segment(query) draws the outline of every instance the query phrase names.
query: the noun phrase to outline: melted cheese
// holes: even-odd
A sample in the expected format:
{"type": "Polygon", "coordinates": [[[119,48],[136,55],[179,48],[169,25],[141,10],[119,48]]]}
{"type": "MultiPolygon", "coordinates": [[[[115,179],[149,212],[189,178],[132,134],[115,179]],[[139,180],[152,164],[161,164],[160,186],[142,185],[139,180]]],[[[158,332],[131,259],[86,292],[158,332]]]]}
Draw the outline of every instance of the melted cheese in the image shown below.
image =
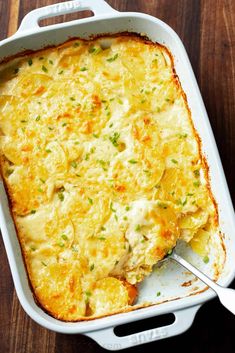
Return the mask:
{"type": "Polygon", "coordinates": [[[132,36],[121,36],[114,38],[104,38],[88,41],[77,40],[68,42],[64,45],[17,58],[1,65],[0,88],[0,132],[1,168],[11,202],[13,214],[34,294],[42,307],[54,316],[63,320],[73,321],[110,314],[128,308],[136,293],[133,286],[150,273],[154,264],[161,260],[180,238],[190,242],[195,250],[201,251],[200,239],[208,240],[216,226],[216,211],[208,185],[205,167],[200,154],[199,142],[190,118],[190,114],[184,94],[174,73],[172,59],[166,48],[132,36]]]}

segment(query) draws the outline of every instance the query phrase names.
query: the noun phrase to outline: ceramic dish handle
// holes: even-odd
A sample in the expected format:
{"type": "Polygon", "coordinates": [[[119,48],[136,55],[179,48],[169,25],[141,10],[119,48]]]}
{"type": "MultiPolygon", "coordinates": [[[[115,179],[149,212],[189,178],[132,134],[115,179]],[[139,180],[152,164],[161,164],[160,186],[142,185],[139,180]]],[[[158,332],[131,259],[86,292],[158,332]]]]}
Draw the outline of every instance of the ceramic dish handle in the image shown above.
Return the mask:
{"type": "Polygon", "coordinates": [[[200,305],[199,305],[173,312],[175,320],[172,324],[140,332],[126,336],[122,337],[116,336],[114,332],[113,327],[105,329],[92,332],[86,333],[86,335],[93,339],[101,346],[106,349],[111,350],[119,350],[158,340],[174,336],[184,332],[189,329],[193,322],[196,313],[200,307],[200,305]]]}
{"type": "Polygon", "coordinates": [[[95,16],[102,15],[107,13],[118,12],[115,10],[103,0],[74,0],[55,4],[36,9],[30,12],[24,17],[18,30],[18,32],[30,30],[41,27],[39,25],[39,21],[46,18],[53,17],[66,14],[73,13],[86,10],[89,10],[93,12],[95,16]]]}

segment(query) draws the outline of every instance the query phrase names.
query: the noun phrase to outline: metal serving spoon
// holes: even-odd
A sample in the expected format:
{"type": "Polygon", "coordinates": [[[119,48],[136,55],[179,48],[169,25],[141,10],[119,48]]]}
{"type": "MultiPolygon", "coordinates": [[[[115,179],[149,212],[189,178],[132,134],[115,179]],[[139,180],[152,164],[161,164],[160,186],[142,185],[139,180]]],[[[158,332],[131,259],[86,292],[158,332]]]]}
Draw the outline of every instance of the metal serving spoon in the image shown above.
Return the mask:
{"type": "Polygon", "coordinates": [[[168,254],[167,259],[169,258],[175,261],[184,267],[192,273],[212,289],[214,290],[223,306],[225,307],[231,312],[235,315],[235,290],[228,288],[223,287],[216,283],[212,280],[206,275],[196,268],[191,264],[180,256],[173,250],[172,252],[168,254]]]}

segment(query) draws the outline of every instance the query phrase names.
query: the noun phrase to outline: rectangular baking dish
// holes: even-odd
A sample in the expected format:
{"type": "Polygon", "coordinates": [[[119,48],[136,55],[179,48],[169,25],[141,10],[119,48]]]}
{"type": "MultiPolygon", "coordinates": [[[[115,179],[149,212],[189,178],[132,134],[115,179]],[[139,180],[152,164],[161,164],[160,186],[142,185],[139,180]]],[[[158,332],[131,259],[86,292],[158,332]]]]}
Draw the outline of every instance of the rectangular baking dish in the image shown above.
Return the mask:
{"type": "MultiPolygon", "coordinates": [[[[189,60],[182,43],[177,35],[168,25],[156,18],[145,14],[128,12],[121,13],[113,9],[103,0],[77,0],[57,4],[34,10],[25,16],[16,34],[0,42],[0,61],[25,50],[36,50],[47,46],[60,44],[73,37],[88,38],[93,35],[106,33],[131,32],[144,33],[153,41],[165,45],[172,53],[175,63],[175,68],[187,97],[194,124],[201,138],[203,153],[209,165],[212,191],[218,204],[220,227],[223,236],[224,250],[226,254],[224,266],[218,282],[227,287],[235,276],[235,232],[235,221],[233,208],[220,159],[208,118],[189,60]],[[90,10],[94,13],[93,17],[45,27],[40,27],[37,22],[41,19],[84,10],[90,10]]],[[[169,264],[167,269],[154,273],[141,284],[139,303],[153,300],[153,295],[161,287],[164,292],[163,298],[155,305],[128,312],[93,320],[74,323],[66,323],[53,318],[36,305],[30,288],[13,221],[9,209],[8,201],[2,180],[0,180],[0,226],[16,291],[21,304],[28,315],[39,324],[53,331],[69,334],[82,333],[92,338],[105,348],[111,350],[117,350],[173,336],[182,333],[190,327],[197,311],[203,303],[212,298],[215,294],[210,290],[206,290],[198,280],[196,291],[183,286],[182,283],[191,277],[174,264],[169,264]],[[116,336],[113,330],[118,325],[159,315],[173,313],[176,321],[169,325],[122,337],[116,336]]],[[[211,269],[204,270],[210,274],[211,269]]]]}

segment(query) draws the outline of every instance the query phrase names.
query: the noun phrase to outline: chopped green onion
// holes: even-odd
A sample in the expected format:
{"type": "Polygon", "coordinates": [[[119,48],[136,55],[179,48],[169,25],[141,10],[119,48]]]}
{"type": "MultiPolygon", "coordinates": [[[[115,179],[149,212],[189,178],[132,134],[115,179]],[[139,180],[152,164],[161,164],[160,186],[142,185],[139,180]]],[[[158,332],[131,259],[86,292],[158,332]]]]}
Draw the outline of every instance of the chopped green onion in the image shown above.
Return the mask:
{"type": "Polygon", "coordinates": [[[81,70],[83,72],[88,70],[88,68],[84,67],[80,68],[80,72],[81,70]]]}
{"type": "Polygon", "coordinates": [[[39,121],[41,117],[39,116],[41,115],[38,115],[35,120],[35,121],[39,121]]]}
{"type": "Polygon", "coordinates": [[[8,169],[6,172],[6,175],[9,176],[14,172],[12,169],[8,169]]]}
{"type": "Polygon", "coordinates": [[[132,164],[136,164],[138,162],[136,160],[132,159],[128,161],[128,162],[132,164]]]}
{"type": "Polygon", "coordinates": [[[48,153],[49,153],[53,152],[49,149],[44,150],[48,153]]]}
{"type": "Polygon", "coordinates": [[[136,224],[135,231],[139,232],[141,230],[141,226],[138,224],[137,226],[136,224]]]}
{"type": "Polygon", "coordinates": [[[59,192],[58,195],[58,197],[61,202],[64,201],[64,196],[62,192],[59,192]]]}
{"type": "Polygon", "coordinates": [[[88,197],[88,202],[92,205],[93,204],[93,200],[92,199],[88,197]]]}
{"type": "Polygon", "coordinates": [[[171,159],[171,162],[175,164],[178,164],[178,161],[174,159],[171,159]]]}
{"type": "Polygon", "coordinates": [[[58,73],[59,75],[63,74],[64,71],[62,70],[58,73]]]}
{"type": "Polygon", "coordinates": [[[158,207],[163,209],[167,209],[167,204],[166,204],[162,202],[158,202],[157,205],[158,207]]]}
{"type": "Polygon", "coordinates": [[[209,257],[207,256],[206,255],[203,259],[203,261],[205,264],[209,263],[209,257]]]}
{"type": "Polygon", "coordinates": [[[29,213],[34,214],[36,213],[36,210],[30,210],[32,211],[29,213]]]}
{"type": "Polygon", "coordinates": [[[192,184],[196,187],[199,187],[200,185],[200,181],[197,181],[192,184]]]}
{"type": "Polygon", "coordinates": [[[109,139],[116,148],[118,145],[118,140],[120,137],[120,133],[114,132],[113,136],[109,137],[109,139]]]}
{"type": "Polygon", "coordinates": [[[95,54],[97,54],[101,52],[103,50],[99,47],[90,47],[88,51],[89,53],[97,55],[95,54]]]}
{"type": "Polygon", "coordinates": [[[59,242],[56,244],[62,248],[64,247],[64,243],[63,242],[59,242]]]}
{"type": "Polygon", "coordinates": [[[125,209],[127,211],[131,210],[130,209],[130,206],[126,206],[125,209]]]}
{"type": "Polygon", "coordinates": [[[33,62],[31,57],[28,61],[28,65],[30,66],[34,63],[33,62]]]}
{"type": "Polygon", "coordinates": [[[68,238],[66,234],[62,234],[61,237],[62,239],[67,240],[68,240],[68,238]]]}
{"type": "Polygon", "coordinates": [[[94,262],[90,267],[90,271],[93,271],[95,266],[94,267],[94,262]]]}
{"type": "Polygon", "coordinates": [[[42,265],[44,265],[46,268],[47,264],[43,261],[41,261],[42,265]]]}
{"type": "Polygon", "coordinates": [[[161,293],[160,291],[156,293],[157,298],[158,297],[162,294],[161,293]]]}
{"type": "Polygon", "coordinates": [[[107,59],[108,62],[112,62],[116,60],[118,57],[118,53],[117,53],[112,57],[107,59]]]}
{"type": "Polygon", "coordinates": [[[72,161],[71,164],[71,165],[73,168],[77,168],[77,164],[76,161],[72,161]]]}
{"type": "Polygon", "coordinates": [[[44,72],[48,72],[48,69],[43,65],[42,64],[42,69],[44,72]]]}
{"type": "Polygon", "coordinates": [[[113,204],[112,201],[110,205],[110,209],[112,212],[116,212],[116,209],[113,208],[113,204]]]}

